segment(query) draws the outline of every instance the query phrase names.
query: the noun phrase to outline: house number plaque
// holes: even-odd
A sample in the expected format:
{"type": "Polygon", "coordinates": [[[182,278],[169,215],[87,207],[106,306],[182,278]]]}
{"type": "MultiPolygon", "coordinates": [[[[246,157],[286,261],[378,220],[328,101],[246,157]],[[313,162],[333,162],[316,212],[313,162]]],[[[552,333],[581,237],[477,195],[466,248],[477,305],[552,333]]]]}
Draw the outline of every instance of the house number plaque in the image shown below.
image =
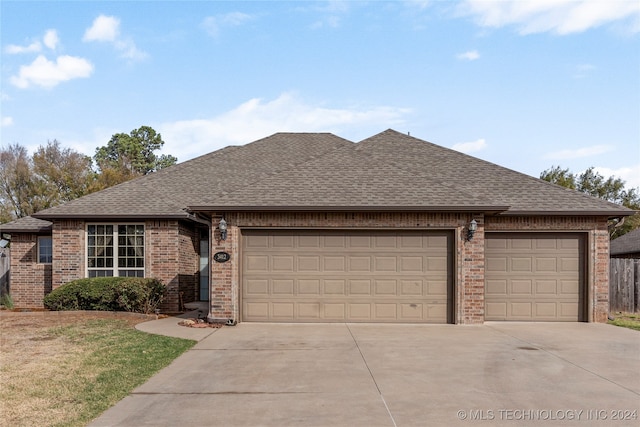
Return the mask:
{"type": "Polygon", "coordinates": [[[230,254],[226,252],[218,252],[213,255],[214,262],[215,261],[221,263],[222,263],[226,262],[230,260],[230,254]]]}

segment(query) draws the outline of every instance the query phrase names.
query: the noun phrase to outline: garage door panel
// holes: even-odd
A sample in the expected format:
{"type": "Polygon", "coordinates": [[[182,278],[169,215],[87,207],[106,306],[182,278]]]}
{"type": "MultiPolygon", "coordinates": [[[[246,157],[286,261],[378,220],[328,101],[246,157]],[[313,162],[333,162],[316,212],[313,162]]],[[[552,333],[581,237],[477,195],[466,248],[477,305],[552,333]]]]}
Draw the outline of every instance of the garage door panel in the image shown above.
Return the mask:
{"type": "Polygon", "coordinates": [[[520,233],[516,234],[500,233],[487,233],[485,257],[485,320],[569,321],[577,321],[582,319],[584,303],[584,270],[585,266],[584,249],[584,236],[578,233],[562,233],[552,234],[520,233]]]}
{"type": "Polygon", "coordinates": [[[500,296],[507,296],[507,288],[508,284],[506,279],[493,279],[491,280],[485,280],[485,295],[500,296]]]}
{"type": "Polygon", "coordinates": [[[300,279],[298,282],[298,294],[306,296],[320,296],[320,280],[316,279],[300,279]]]}
{"type": "Polygon", "coordinates": [[[448,267],[448,261],[446,257],[442,257],[429,256],[427,259],[427,271],[431,272],[446,271],[448,267]]]}
{"type": "Polygon", "coordinates": [[[578,272],[580,267],[579,264],[579,259],[577,258],[561,258],[560,261],[560,265],[561,271],[566,272],[578,272]]]}
{"type": "Polygon", "coordinates": [[[397,237],[388,235],[386,236],[374,236],[374,247],[377,249],[395,249],[397,245],[397,237]]]}
{"type": "Polygon", "coordinates": [[[444,323],[448,321],[451,306],[452,268],[450,261],[452,232],[336,232],[328,231],[306,232],[249,230],[243,234],[242,319],[246,321],[288,321],[314,322],[339,321],[362,322],[421,322],[444,323]]]}
{"type": "Polygon", "coordinates": [[[246,258],[245,267],[247,272],[253,273],[254,272],[269,272],[269,259],[267,256],[255,255],[251,255],[246,258]]]}
{"type": "Polygon", "coordinates": [[[294,293],[294,279],[272,279],[272,285],[271,292],[276,295],[290,295],[294,293]]]}
{"type": "Polygon", "coordinates": [[[301,302],[297,304],[298,312],[297,317],[301,319],[314,320],[321,320],[320,313],[320,303],[314,302],[301,302]]]}
{"type": "Polygon", "coordinates": [[[538,257],[535,259],[536,271],[539,272],[549,272],[556,273],[558,268],[557,258],[544,258],[538,257]]]}
{"type": "Polygon", "coordinates": [[[293,256],[275,255],[271,257],[272,263],[272,271],[281,272],[294,272],[294,263],[295,261],[293,256]]]}
{"type": "Polygon", "coordinates": [[[325,296],[342,296],[346,295],[346,281],[338,279],[329,279],[323,281],[324,287],[323,286],[325,296]]]}
{"type": "Polygon", "coordinates": [[[430,280],[426,282],[425,295],[428,295],[430,297],[440,297],[446,299],[448,289],[448,285],[446,281],[430,281],[430,280]]]}
{"type": "Polygon", "coordinates": [[[397,268],[397,260],[395,256],[374,256],[374,270],[377,274],[377,272],[396,272],[397,268]]]}
{"type": "Polygon", "coordinates": [[[485,272],[501,273],[505,273],[508,271],[507,264],[508,266],[508,261],[506,256],[500,256],[496,255],[486,259],[485,268],[485,272]]]}
{"type": "Polygon", "coordinates": [[[549,295],[554,298],[559,294],[556,280],[536,280],[536,284],[535,291],[536,295],[549,295]]]}
{"type": "Polygon", "coordinates": [[[514,295],[529,295],[532,293],[532,289],[533,285],[531,280],[512,280],[509,294],[514,295]]]}
{"type": "Polygon", "coordinates": [[[346,303],[325,303],[323,306],[323,311],[324,315],[323,318],[327,320],[342,320],[346,319],[346,303]]]}
{"type": "Polygon", "coordinates": [[[323,272],[345,272],[347,263],[346,257],[342,256],[324,256],[323,259],[323,272]]]}
{"type": "Polygon", "coordinates": [[[331,236],[321,236],[323,242],[322,247],[327,248],[347,248],[347,243],[346,236],[335,235],[331,236]]]}
{"type": "Polygon", "coordinates": [[[269,281],[262,279],[251,279],[246,282],[246,291],[248,295],[256,295],[269,296],[269,281]]]}
{"type": "Polygon", "coordinates": [[[493,302],[487,301],[485,304],[485,317],[494,320],[507,320],[507,302],[493,302]]]}
{"type": "Polygon", "coordinates": [[[423,272],[423,257],[419,256],[401,256],[400,264],[401,264],[402,271],[407,272],[423,272]]]}
{"type": "Polygon", "coordinates": [[[294,246],[294,240],[293,236],[272,236],[273,241],[272,244],[274,248],[293,248],[294,246]]]}
{"type": "Polygon", "coordinates": [[[372,247],[371,244],[371,237],[367,235],[359,235],[355,236],[348,236],[348,244],[350,248],[366,248],[368,249],[372,247]]]}
{"type": "Polygon", "coordinates": [[[320,256],[304,256],[302,255],[297,257],[298,263],[298,272],[320,272],[320,256]]]}
{"type": "Polygon", "coordinates": [[[371,261],[370,257],[356,256],[349,256],[349,271],[354,272],[367,272],[367,273],[371,271],[371,261]]]}
{"type": "Polygon", "coordinates": [[[512,257],[510,265],[510,272],[533,272],[533,262],[532,258],[528,257],[512,257]]]}
{"type": "Polygon", "coordinates": [[[397,296],[397,281],[393,279],[383,280],[375,280],[375,296],[397,296]]]}

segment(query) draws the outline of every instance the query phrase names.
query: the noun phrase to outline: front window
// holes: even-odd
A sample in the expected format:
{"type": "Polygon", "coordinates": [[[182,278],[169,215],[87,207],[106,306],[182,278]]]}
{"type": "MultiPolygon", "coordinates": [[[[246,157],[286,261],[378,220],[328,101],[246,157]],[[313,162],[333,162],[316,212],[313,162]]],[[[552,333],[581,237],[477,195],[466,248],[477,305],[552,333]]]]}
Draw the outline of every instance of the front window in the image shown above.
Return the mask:
{"type": "Polygon", "coordinates": [[[52,263],[52,236],[38,236],[38,263],[48,264],[52,263]]]}
{"type": "Polygon", "coordinates": [[[144,225],[136,224],[89,224],[87,230],[87,261],[89,277],[110,277],[114,276],[129,277],[144,277],[144,225]]]}

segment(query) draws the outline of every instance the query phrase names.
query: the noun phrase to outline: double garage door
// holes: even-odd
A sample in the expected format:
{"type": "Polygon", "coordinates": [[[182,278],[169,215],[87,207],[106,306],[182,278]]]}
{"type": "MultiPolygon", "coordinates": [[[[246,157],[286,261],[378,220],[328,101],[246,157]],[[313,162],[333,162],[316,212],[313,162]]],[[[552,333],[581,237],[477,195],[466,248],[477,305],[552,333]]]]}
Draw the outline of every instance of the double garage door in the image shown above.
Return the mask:
{"type": "Polygon", "coordinates": [[[445,231],[426,232],[316,231],[244,230],[243,234],[242,259],[242,320],[247,321],[290,322],[365,322],[446,323],[451,321],[452,277],[452,233],[445,231]]]}
{"type": "MultiPolygon", "coordinates": [[[[242,242],[241,315],[243,321],[286,322],[362,322],[447,323],[453,321],[453,233],[446,231],[373,232],[369,231],[327,231],[244,230],[242,242]]],[[[485,243],[485,320],[550,321],[579,321],[585,318],[585,238],[577,233],[487,233],[485,243]]]]}

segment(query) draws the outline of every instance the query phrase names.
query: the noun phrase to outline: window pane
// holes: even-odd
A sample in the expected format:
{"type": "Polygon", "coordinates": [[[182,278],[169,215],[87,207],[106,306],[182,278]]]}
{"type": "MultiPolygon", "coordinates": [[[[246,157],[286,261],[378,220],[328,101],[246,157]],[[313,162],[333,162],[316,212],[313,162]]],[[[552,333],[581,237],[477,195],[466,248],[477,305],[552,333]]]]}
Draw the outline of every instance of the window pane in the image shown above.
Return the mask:
{"type": "Polygon", "coordinates": [[[120,224],[116,225],[102,224],[87,225],[88,236],[87,241],[87,265],[92,275],[99,274],[101,278],[107,273],[111,276],[121,272],[144,278],[144,224],[120,224]],[[114,266],[122,270],[113,270],[114,266]]]}
{"type": "Polygon", "coordinates": [[[38,239],[38,263],[52,263],[52,237],[48,236],[39,236],[38,239]]]}

